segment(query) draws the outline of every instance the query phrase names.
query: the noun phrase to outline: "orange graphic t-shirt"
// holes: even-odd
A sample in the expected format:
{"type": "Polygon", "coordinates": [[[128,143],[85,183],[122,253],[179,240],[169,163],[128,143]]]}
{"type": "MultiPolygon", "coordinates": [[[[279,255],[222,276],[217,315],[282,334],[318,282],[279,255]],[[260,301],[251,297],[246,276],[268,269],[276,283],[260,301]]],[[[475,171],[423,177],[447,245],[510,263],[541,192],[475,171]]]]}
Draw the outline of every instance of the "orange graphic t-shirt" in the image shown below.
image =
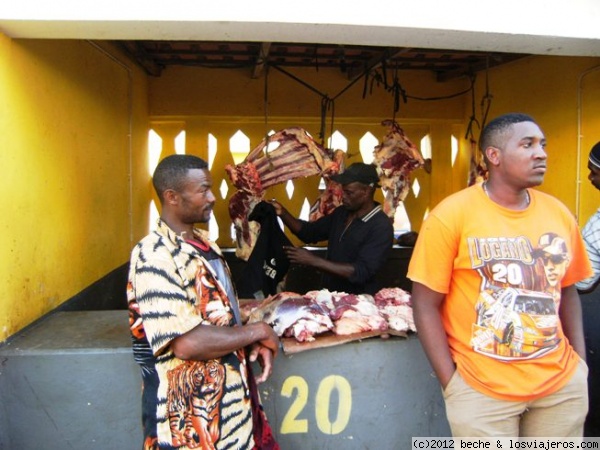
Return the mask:
{"type": "Polygon", "coordinates": [[[554,392],[566,384],[575,370],[578,357],[563,334],[558,314],[561,298],[561,287],[568,286],[592,274],[577,224],[569,210],[555,198],[535,190],[529,190],[531,201],[526,210],[516,211],[501,207],[487,198],[479,183],[449,197],[433,210],[423,225],[408,270],[408,278],[446,295],[441,312],[452,355],[460,374],[474,389],[493,397],[508,400],[528,400],[554,392]]]}

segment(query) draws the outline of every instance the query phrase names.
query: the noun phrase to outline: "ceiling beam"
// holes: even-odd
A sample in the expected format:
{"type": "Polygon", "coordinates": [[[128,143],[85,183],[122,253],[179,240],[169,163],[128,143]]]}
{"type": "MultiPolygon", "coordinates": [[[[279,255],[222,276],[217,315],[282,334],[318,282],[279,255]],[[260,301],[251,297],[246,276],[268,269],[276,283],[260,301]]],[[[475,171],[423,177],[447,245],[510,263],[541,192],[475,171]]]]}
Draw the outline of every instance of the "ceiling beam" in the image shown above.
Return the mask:
{"type": "Polygon", "coordinates": [[[260,44],[259,54],[256,59],[256,63],[253,70],[252,78],[254,79],[260,77],[263,71],[269,56],[271,44],[270,42],[264,42],[260,44]]]}
{"type": "Polygon", "coordinates": [[[485,61],[477,61],[467,64],[459,64],[462,66],[456,69],[440,71],[436,74],[436,81],[443,82],[456,78],[464,76],[472,76],[481,71],[484,71],[493,67],[500,65],[529,56],[524,54],[489,54],[485,61]]]}
{"type": "Polygon", "coordinates": [[[149,75],[158,77],[162,74],[163,67],[155,63],[153,57],[148,54],[140,42],[134,41],[116,41],[117,45],[126,53],[149,75]]]}
{"type": "Polygon", "coordinates": [[[352,80],[358,76],[363,74],[366,68],[370,71],[379,68],[383,64],[383,60],[391,60],[409,52],[413,50],[410,48],[404,48],[400,49],[394,48],[385,48],[380,54],[372,58],[367,62],[366,67],[359,69],[355,68],[348,70],[348,78],[352,80]]]}

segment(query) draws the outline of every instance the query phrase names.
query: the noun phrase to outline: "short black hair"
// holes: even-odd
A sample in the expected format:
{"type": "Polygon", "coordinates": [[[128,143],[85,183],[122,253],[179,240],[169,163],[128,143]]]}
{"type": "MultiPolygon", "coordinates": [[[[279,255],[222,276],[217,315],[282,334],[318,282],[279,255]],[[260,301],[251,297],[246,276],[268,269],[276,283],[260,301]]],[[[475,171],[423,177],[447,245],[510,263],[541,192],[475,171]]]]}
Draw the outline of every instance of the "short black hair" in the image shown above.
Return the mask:
{"type": "Polygon", "coordinates": [[[500,141],[504,133],[517,123],[527,122],[538,123],[530,116],[523,113],[508,113],[497,117],[488,123],[484,128],[480,136],[479,145],[485,157],[485,150],[490,146],[502,149],[500,141]]]}
{"type": "Polygon", "coordinates": [[[597,142],[592,148],[589,154],[589,161],[596,169],[600,168],[600,142],[597,142]]]}
{"type": "Polygon", "coordinates": [[[196,156],[190,155],[185,155],[175,154],[166,157],[160,161],[155,170],[152,179],[154,188],[161,202],[163,201],[163,193],[167,190],[171,189],[179,192],[184,184],[188,170],[195,169],[207,169],[208,165],[206,161],[196,156]]]}

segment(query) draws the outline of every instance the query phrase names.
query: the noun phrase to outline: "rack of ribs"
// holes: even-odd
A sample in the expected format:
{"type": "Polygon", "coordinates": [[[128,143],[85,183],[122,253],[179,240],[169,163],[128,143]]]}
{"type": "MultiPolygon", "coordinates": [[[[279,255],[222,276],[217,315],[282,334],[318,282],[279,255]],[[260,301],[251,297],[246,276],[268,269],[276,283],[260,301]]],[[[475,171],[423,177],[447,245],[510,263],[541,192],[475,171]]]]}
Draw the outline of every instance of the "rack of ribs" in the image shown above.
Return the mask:
{"type": "Polygon", "coordinates": [[[253,249],[259,230],[248,222],[248,216],[256,204],[263,200],[265,190],[270,187],[293,179],[315,175],[327,176],[339,172],[339,164],[331,158],[328,151],[314,140],[305,130],[299,127],[291,127],[279,131],[263,139],[259,145],[249,153],[243,161],[235,166],[227,165],[225,169],[233,184],[239,190],[231,197],[229,205],[229,213],[235,227],[237,240],[236,245],[236,255],[243,260],[247,260],[253,249]]]}

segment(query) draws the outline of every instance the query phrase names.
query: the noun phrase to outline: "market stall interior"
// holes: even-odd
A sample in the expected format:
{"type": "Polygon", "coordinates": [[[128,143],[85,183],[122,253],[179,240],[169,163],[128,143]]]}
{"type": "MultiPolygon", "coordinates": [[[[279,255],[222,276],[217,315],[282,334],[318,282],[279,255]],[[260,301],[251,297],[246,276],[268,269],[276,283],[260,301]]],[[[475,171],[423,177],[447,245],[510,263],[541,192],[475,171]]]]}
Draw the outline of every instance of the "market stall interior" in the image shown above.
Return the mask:
{"type": "MultiPolygon", "coordinates": [[[[60,293],[50,298],[35,291],[41,314],[54,311],[12,337],[0,351],[5,382],[0,387],[4,407],[0,412],[0,448],[7,438],[18,448],[42,448],[47,441],[69,446],[84,439],[114,448],[138,445],[139,376],[130,354],[125,295],[127,263],[113,270],[143,231],[153,227],[160,208],[147,180],[159,159],[171,153],[196,153],[208,161],[219,198],[207,230],[224,250],[237,286],[241,287],[261,230],[249,217],[258,203],[271,198],[285,199],[292,214],[308,220],[331,211],[340,201],[339,192],[328,178],[356,161],[377,165],[383,189],[375,194],[394,223],[395,243],[378,277],[382,288],[376,295],[345,295],[322,290],[320,272],[304,266],[291,265],[274,295],[263,286],[265,299],[242,299],[247,320],[265,320],[280,328],[284,349],[273,377],[263,388],[265,407],[285,448],[368,448],[374,441],[389,449],[412,435],[448,436],[440,389],[420,346],[411,321],[410,281],[405,277],[415,233],[428,211],[446,195],[486,176],[475,144],[493,103],[503,109],[515,105],[506,99],[521,91],[522,103],[536,103],[522,91],[534,91],[537,98],[561,94],[560,100],[543,107],[557,135],[569,136],[576,126],[563,122],[564,112],[556,106],[586,111],[598,103],[571,104],[562,96],[566,89],[554,89],[555,78],[573,79],[588,70],[590,63],[571,60],[563,66],[555,59],[506,52],[312,43],[150,40],[40,42],[16,39],[12,53],[32,58],[35,64],[13,64],[36,78],[49,66],[51,84],[83,87],[76,101],[59,101],[36,89],[36,121],[85,143],[85,155],[94,155],[98,174],[85,172],[82,180],[73,175],[78,189],[59,187],[62,192],[103,192],[75,211],[90,218],[84,236],[93,231],[103,214],[121,217],[108,223],[104,246],[111,248],[111,259],[92,242],[86,247],[98,253],[94,275],[110,273],[91,285],[84,276],[70,287],[89,286],[68,299],[45,278],[46,290],[60,293]],[[56,112],[56,105],[77,105],[77,114],[64,113],[75,125],[56,112]],[[128,181],[115,180],[115,193],[107,194],[106,179],[118,172],[128,181]],[[48,379],[62,379],[68,394],[60,398],[48,379]],[[84,107],[88,96],[99,113],[89,117],[84,107]],[[543,84],[534,78],[529,65],[545,76],[543,84]],[[127,54],[145,78],[124,63],[127,54]],[[29,430],[32,419],[37,425],[35,434],[29,430]],[[55,127],[54,116],[67,128],[55,127]],[[117,125],[103,115],[119,118],[117,125]],[[127,145],[116,137],[128,136],[127,145]]],[[[584,297],[584,316],[592,381],[598,368],[597,310],[599,291],[584,297]]],[[[63,140],[56,140],[56,162],[46,167],[57,180],[53,167],[68,166],[80,154],[67,146],[69,156],[62,160],[63,140]]],[[[598,433],[597,384],[592,385],[588,434],[598,433]]],[[[566,174],[575,172],[575,157],[560,151],[558,165],[566,174]]],[[[551,188],[571,196],[571,185],[561,182],[551,188]]],[[[308,250],[325,257],[326,245],[317,244],[308,250]]],[[[8,318],[17,322],[25,313],[17,310],[8,318]]],[[[50,189],[44,200],[63,198],[50,189]]],[[[60,242],[78,242],[72,232],[60,242]]],[[[286,231],[293,246],[302,244],[286,231]]],[[[553,169],[549,176],[567,178],[553,169]]],[[[52,145],[52,132],[43,137],[52,145]]],[[[64,202],[70,213],[73,201],[64,202]]]]}

